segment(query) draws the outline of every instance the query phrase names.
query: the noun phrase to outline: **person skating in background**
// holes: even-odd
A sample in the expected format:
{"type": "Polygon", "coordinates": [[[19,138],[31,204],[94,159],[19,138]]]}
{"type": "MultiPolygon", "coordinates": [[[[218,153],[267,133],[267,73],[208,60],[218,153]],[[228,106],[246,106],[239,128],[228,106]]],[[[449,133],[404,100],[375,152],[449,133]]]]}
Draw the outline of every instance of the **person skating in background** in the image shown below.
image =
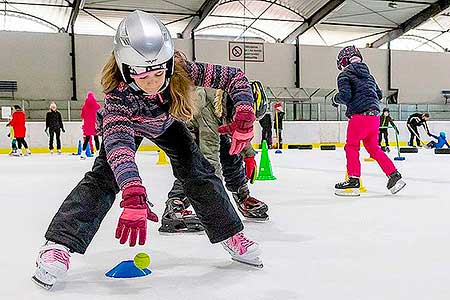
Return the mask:
{"type": "Polygon", "coordinates": [[[259,120],[260,125],[262,129],[261,134],[261,148],[264,140],[268,143],[267,144],[269,149],[273,148],[272,147],[272,121],[271,112],[267,111],[263,117],[259,120]]]}
{"type": "Polygon", "coordinates": [[[345,148],[347,163],[347,167],[348,179],[344,182],[335,184],[335,194],[342,196],[359,196],[361,170],[361,166],[359,158],[360,144],[363,141],[364,146],[370,155],[380,166],[388,178],[387,188],[394,194],[400,191],[405,185],[400,174],[390,159],[381,149],[377,142],[380,120],[380,101],[382,98],[382,93],[374,78],[370,73],[368,66],[363,62],[363,58],[359,50],[354,46],[349,46],[344,48],[339,52],[337,60],[337,67],[341,72],[337,78],[338,92],[333,99],[333,107],[342,104],[347,106],[346,115],[349,119],[347,130],[347,138],[345,148]]]}
{"type": "Polygon", "coordinates": [[[11,152],[8,154],[11,156],[20,156],[20,154],[18,154],[17,142],[14,135],[14,131],[13,127],[10,126],[10,131],[7,136],[10,138],[11,144],[11,152]]]}
{"type": "Polygon", "coordinates": [[[51,102],[49,110],[46,115],[46,126],[45,131],[49,137],[49,149],[51,154],[53,154],[54,145],[54,137],[56,136],[57,153],[61,155],[61,138],[60,140],[61,131],[65,133],[64,125],[63,125],[61,113],[57,110],[57,106],[55,102],[51,102]]]}
{"type": "Polygon", "coordinates": [[[24,155],[26,156],[31,154],[31,152],[28,147],[28,145],[25,139],[26,135],[26,117],[25,113],[19,105],[14,105],[14,114],[13,112],[11,121],[6,125],[13,127],[14,132],[14,136],[17,142],[17,153],[19,156],[22,155],[22,147],[24,147],[25,151],[24,155]]]}
{"type": "Polygon", "coordinates": [[[393,120],[390,114],[389,108],[385,107],[380,117],[380,124],[378,142],[379,146],[381,147],[383,151],[388,152],[390,151],[389,146],[388,132],[388,128],[384,128],[390,125],[391,125],[396,132],[397,135],[399,133],[398,129],[393,121],[393,120]],[[385,145],[383,148],[381,145],[381,143],[384,136],[385,145]]]}
{"type": "MultiPolygon", "coordinates": [[[[193,135],[200,150],[215,169],[215,174],[220,178],[224,178],[226,187],[232,194],[239,211],[247,220],[258,221],[265,221],[269,218],[267,214],[268,208],[266,204],[251,196],[247,183],[255,172],[256,164],[254,157],[254,151],[250,143],[240,154],[230,155],[231,142],[229,136],[219,135],[219,128],[225,122],[229,121],[228,115],[232,115],[233,101],[221,90],[206,89],[202,87],[197,87],[196,92],[197,97],[196,104],[196,111],[192,120],[186,124],[193,135]],[[244,169],[243,159],[245,163],[244,169]]],[[[188,210],[190,202],[179,180],[175,180],[172,188],[168,194],[168,198],[159,229],[160,233],[169,233],[202,232],[204,229],[197,216],[188,210]]],[[[259,112],[257,118],[265,112],[259,112]]]]}
{"type": "Polygon", "coordinates": [[[283,127],[283,121],[285,114],[282,102],[278,102],[274,103],[274,126],[275,134],[277,137],[277,147],[278,149],[282,149],[283,143],[282,133],[283,127]]]}
{"type": "Polygon", "coordinates": [[[100,149],[100,144],[98,136],[96,130],[96,126],[97,112],[100,108],[100,105],[95,98],[94,93],[90,90],[87,94],[84,105],[82,106],[81,115],[83,122],[82,128],[84,137],[84,142],[82,148],[81,158],[84,159],[87,157],[85,156],[87,145],[90,144],[90,149],[93,154],[94,150],[92,145],[91,140],[92,137],[95,141],[95,145],[96,149],[100,149]]]}
{"type": "Polygon", "coordinates": [[[450,146],[446,138],[446,133],[444,132],[440,132],[439,136],[434,135],[430,133],[429,136],[434,138],[438,141],[437,142],[433,141],[430,141],[426,146],[427,148],[432,149],[434,148],[439,149],[443,148],[445,144],[449,149],[450,147],[450,146]]]}
{"type": "Polygon", "coordinates": [[[147,238],[147,219],[157,222],[158,218],[151,210],[147,194],[135,161],[135,154],[144,137],[150,139],[166,153],[170,159],[174,176],[181,181],[186,194],[198,215],[211,243],[220,243],[235,261],[262,267],[259,244],[244,236],[242,222],[231,203],[221,181],[214,173],[214,169],[200,151],[183,121],[191,119],[194,109],[193,86],[202,86],[226,90],[234,103],[230,156],[239,153],[252,139],[255,118],[251,87],[245,75],[239,68],[187,61],[174,52],[173,41],[167,28],[153,15],[136,10],[121,21],[114,37],[113,52],[104,67],[101,82],[106,95],[103,116],[103,144],[92,168],[64,201],[52,221],[45,235],[47,242],[39,250],[33,282],[48,290],[66,274],[69,267],[70,252],[84,253],[98,230],[102,221],[112,206],[117,194],[122,191],[120,205],[123,209],[114,235],[123,244],[129,241],[129,246],[144,245],[147,238]]]}
{"type": "Polygon", "coordinates": [[[418,127],[423,126],[427,134],[430,135],[430,132],[428,127],[427,122],[430,118],[430,117],[429,113],[415,113],[411,115],[410,115],[407,121],[407,127],[410,133],[410,139],[408,145],[412,147],[414,147],[414,138],[418,147],[419,147],[423,146],[421,145],[420,134],[418,130],[418,127]]]}

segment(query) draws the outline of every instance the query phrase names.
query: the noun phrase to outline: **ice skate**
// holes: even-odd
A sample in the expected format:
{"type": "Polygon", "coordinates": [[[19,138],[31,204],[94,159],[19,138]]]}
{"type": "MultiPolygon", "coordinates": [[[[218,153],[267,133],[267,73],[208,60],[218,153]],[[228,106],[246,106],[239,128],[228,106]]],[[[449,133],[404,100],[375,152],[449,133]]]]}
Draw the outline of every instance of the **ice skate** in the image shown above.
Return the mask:
{"type": "Polygon", "coordinates": [[[165,210],[161,219],[161,226],[158,230],[160,234],[164,234],[168,235],[172,234],[185,233],[204,234],[204,227],[200,222],[197,216],[191,211],[186,209],[186,204],[181,199],[177,198],[171,198],[166,202],[166,206],[165,210]]]}
{"type": "Polygon", "coordinates": [[[24,156],[28,156],[31,155],[31,151],[28,149],[27,148],[24,154],[24,156]]]}
{"type": "Polygon", "coordinates": [[[18,150],[11,152],[10,155],[11,156],[19,157],[23,155],[22,154],[20,150],[18,150]]]}
{"type": "Polygon", "coordinates": [[[54,151],[52,150],[50,150],[50,154],[53,155],[54,153],[54,151]]]}
{"type": "Polygon", "coordinates": [[[253,197],[251,197],[248,188],[246,184],[239,188],[237,192],[232,193],[233,197],[236,202],[238,209],[245,218],[246,220],[256,222],[263,222],[268,221],[269,217],[267,213],[269,207],[265,203],[253,197]]]}
{"type": "Polygon", "coordinates": [[[233,260],[245,264],[260,268],[263,268],[263,263],[260,257],[261,253],[261,249],[257,243],[246,238],[242,232],[236,234],[232,237],[222,242],[221,243],[225,250],[229,252],[233,260]]]}
{"type": "Polygon", "coordinates": [[[82,152],[80,156],[81,161],[82,160],[85,160],[86,158],[86,157],[85,153],[82,152]]]}
{"type": "Polygon", "coordinates": [[[387,188],[392,192],[390,193],[395,194],[397,193],[405,187],[406,183],[402,180],[401,181],[402,177],[401,174],[397,171],[396,171],[390,175],[389,178],[387,185],[387,188]]]}
{"type": "Polygon", "coordinates": [[[45,289],[50,290],[58,280],[60,280],[64,278],[69,268],[69,263],[70,257],[69,250],[65,246],[48,241],[45,245],[41,247],[36,262],[36,269],[35,273],[32,278],[32,281],[41,287],[45,289]]]}
{"type": "Polygon", "coordinates": [[[360,182],[359,177],[349,177],[345,182],[337,183],[335,186],[335,195],[342,196],[360,196],[360,182]]]}
{"type": "Polygon", "coordinates": [[[60,149],[58,149],[57,152],[58,155],[62,155],[60,154],[62,153],[60,149]]]}

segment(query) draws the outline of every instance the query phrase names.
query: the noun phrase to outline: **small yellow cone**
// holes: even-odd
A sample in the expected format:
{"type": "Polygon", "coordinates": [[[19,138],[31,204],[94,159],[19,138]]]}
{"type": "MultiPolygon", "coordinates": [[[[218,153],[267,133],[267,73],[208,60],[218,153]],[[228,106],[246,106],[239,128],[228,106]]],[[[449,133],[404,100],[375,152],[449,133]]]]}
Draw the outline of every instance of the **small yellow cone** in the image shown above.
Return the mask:
{"type": "Polygon", "coordinates": [[[168,161],[164,151],[160,149],[159,151],[158,149],[158,158],[157,165],[165,165],[169,164],[169,161],[168,161]]]}
{"type": "Polygon", "coordinates": [[[364,161],[368,162],[372,162],[375,161],[373,158],[369,157],[368,158],[364,158],[364,161]]]}
{"type": "MultiPolygon", "coordinates": [[[[363,186],[363,182],[361,176],[360,178],[360,187],[359,189],[360,193],[363,193],[367,192],[367,189],[363,186]]],[[[348,178],[348,174],[346,171],[345,180],[348,180],[349,176],[348,178]]],[[[345,190],[343,191],[345,192],[351,192],[351,190],[349,189],[345,190]]]]}

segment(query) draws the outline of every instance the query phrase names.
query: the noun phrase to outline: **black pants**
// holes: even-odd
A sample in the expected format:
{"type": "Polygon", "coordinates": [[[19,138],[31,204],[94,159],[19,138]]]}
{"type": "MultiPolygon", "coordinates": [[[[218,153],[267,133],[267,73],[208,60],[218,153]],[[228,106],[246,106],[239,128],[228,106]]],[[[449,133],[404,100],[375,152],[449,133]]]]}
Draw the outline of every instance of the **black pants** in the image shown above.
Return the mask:
{"type": "Polygon", "coordinates": [[[407,126],[410,133],[410,139],[408,144],[409,146],[413,146],[414,142],[414,137],[416,140],[416,142],[419,147],[421,145],[419,132],[418,131],[418,127],[413,125],[409,125],[408,123],[408,126],[407,126]]]}
{"type": "Polygon", "coordinates": [[[261,147],[263,142],[265,139],[269,148],[272,144],[272,132],[271,128],[262,128],[261,147]]]}
{"type": "MultiPolygon", "coordinates": [[[[88,135],[86,136],[85,137],[84,142],[82,148],[83,151],[85,151],[89,142],[92,136],[88,135]]],[[[97,152],[100,148],[100,146],[99,137],[96,135],[92,137],[94,137],[95,145],[97,152]]],[[[94,149],[90,149],[92,153],[94,150],[94,149]]]]}
{"type": "Polygon", "coordinates": [[[61,149],[61,143],[60,136],[61,132],[60,129],[51,129],[50,127],[49,132],[49,138],[50,136],[49,145],[49,150],[53,150],[54,149],[53,144],[55,134],[56,136],[57,151],[61,149]]]}
{"type": "MultiPolygon", "coordinates": [[[[237,192],[240,187],[247,183],[247,180],[245,174],[245,170],[242,157],[240,154],[234,155],[230,155],[229,151],[231,147],[231,141],[229,137],[221,134],[220,139],[220,161],[222,172],[226,185],[227,189],[231,192],[237,192]]],[[[182,199],[186,198],[186,194],[184,190],[180,180],[176,179],[174,183],[172,188],[168,194],[168,198],[177,198],[182,199]]]]}
{"type": "MultiPolygon", "coordinates": [[[[220,179],[214,175],[214,169],[204,157],[193,140],[191,135],[183,123],[176,121],[160,136],[151,140],[167,154],[170,159],[175,177],[181,181],[184,190],[204,227],[211,242],[216,243],[224,240],[243,230],[243,224],[233,207],[220,179]]],[[[65,245],[72,251],[83,254],[92,240],[106,214],[112,206],[119,189],[112,171],[106,159],[106,152],[102,146],[92,168],[72,191],[64,201],[50,224],[45,236],[48,240],[65,245]]],[[[136,138],[136,146],[142,142],[142,138],[136,138]]],[[[111,236],[116,231],[111,227],[111,236]]]]}
{"type": "Polygon", "coordinates": [[[25,149],[28,149],[28,146],[26,140],[25,142],[25,138],[16,138],[17,144],[18,149],[22,149],[22,145],[25,149]]]}
{"type": "Polygon", "coordinates": [[[387,148],[388,146],[389,148],[388,131],[387,129],[379,129],[379,134],[378,143],[381,147],[381,142],[383,138],[384,135],[384,140],[387,148]]]}

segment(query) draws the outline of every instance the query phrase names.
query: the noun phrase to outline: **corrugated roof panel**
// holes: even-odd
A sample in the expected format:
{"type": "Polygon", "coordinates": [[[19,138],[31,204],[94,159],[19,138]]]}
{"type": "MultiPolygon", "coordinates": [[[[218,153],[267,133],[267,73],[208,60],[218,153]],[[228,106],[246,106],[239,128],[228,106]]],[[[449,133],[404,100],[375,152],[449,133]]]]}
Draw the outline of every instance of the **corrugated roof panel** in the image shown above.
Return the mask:
{"type": "Polygon", "coordinates": [[[138,9],[142,10],[159,11],[167,12],[190,13],[196,13],[200,8],[204,1],[205,0],[189,0],[191,1],[177,0],[166,1],[160,0],[126,0],[106,1],[100,2],[97,0],[87,0],[85,6],[86,7],[98,7],[116,9],[129,9],[133,10],[138,9]]]}
{"type": "MultiPolygon", "coordinates": [[[[33,20],[38,23],[45,24],[45,21],[49,21],[46,26],[51,26],[49,23],[53,24],[59,28],[66,28],[68,20],[70,15],[71,9],[70,7],[59,7],[39,5],[30,5],[18,4],[2,3],[2,11],[3,13],[5,8],[7,11],[7,15],[13,15],[19,18],[24,19],[33,20]]],[[[29,0],[22,3],[25,3],[27,2],[35,4],[41,4],[66,5],[67,3],[61,0],[36,1],[32,1],[29,0]]],[[[54,31],[58,31],[58,29],[54,28],[54,31]]]]}
{"type": "MultiPolygon", "coordinates": [[[[80,12],[75,25],[75,32],[81,34],[104,35],[113,35],[120,22],[129,13],[127,12],[99,11],[88,11],[92,16],[82,11],[80,12]],[[94,16],[101,20],[101,22],[93,17],[94,16]]],[[[164,24],[168,24],[167,26],[173,38],[177,37],[177,33],[181,33],[191,19],[185,19],[181,21],[176,21],[188,16],[167,15],[165,14],[161,15],[155,14],[164,24]]]]}
{"type": "Polygon", "coordinates": [[[342,7],[334,12],[327,18],[327,22],[341,23],[346,24],[358,24],[384,26],[397,26],[428,7],[426,4],[407,3],[399,2],[395,4],[398,5],[394,8],[389,7],[390,2],[369,0],[361,1],[363,0],[353,0],[351,1],[346,1],[342,7]]]}

